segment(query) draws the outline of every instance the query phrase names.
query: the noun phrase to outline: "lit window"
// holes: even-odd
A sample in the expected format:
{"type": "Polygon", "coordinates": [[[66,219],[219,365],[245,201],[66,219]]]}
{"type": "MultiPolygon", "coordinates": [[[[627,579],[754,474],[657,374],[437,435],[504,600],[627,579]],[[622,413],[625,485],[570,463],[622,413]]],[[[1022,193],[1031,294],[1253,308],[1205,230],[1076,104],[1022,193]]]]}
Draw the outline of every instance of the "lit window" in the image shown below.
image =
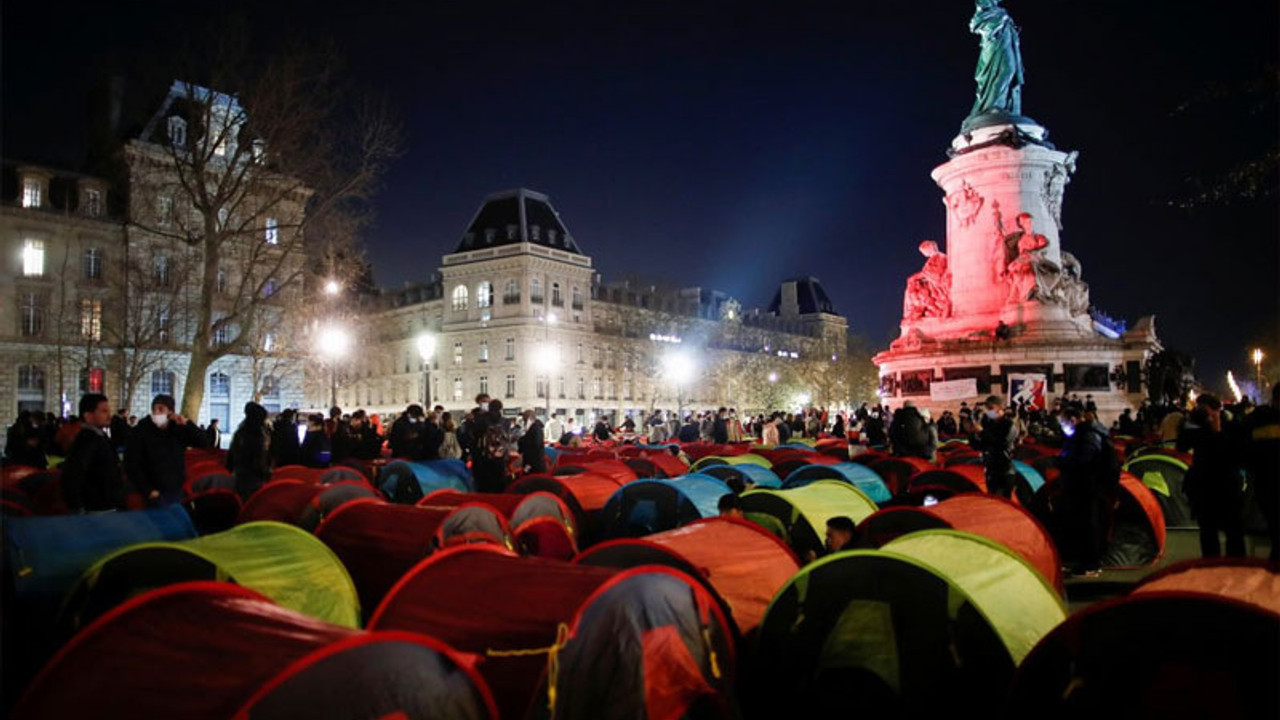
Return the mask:
{"type": "Polygon", "coordinates": [[[269,353],[274,351],[276,345],[274,335],[271,333],[265,333],[263,340],[263,351],[269,353]]]}
{"type": "Polygon", "coordinates": [[[478,284],[476,289],[477,303],[477,308],[486,308],[491,307],[493,299],[493,291],[491,283],[486,281],[478,284]]]}
{"type": "Polygon", "coordinates": [[[506,289],[504,295],[504,304],[514,304],[520,302],[520,293],[518,280],[509,280],[506,285],[506,289]]]}
{"type": "Polygon", "coordinates": [[[481,341],[479,344],[479,349],[478,358],[479,362],[488,362],[489,358],[489,350],[487,341],[481,341]]]}
{"type": "Polygon", "coordinates": [[[171,144],[176,147],[185,147],[187,143],[186,133],[187,127],[186,121],[182,118],[177,116],[173,116],[168,119],[168,135],[171,144]]]}
{"type": "Polygon", "coordinates": [[[43,241],[35,240],[25,240],[22,255],[23,269],[23,275],[27,277],[40,277],[44,275],[44,269],[45,249],[43,241]]]}
{"type": "Polygon", "coordinates": [[[463,361],[463,347],[461,342],[456,342],[454,345],[454,365],[461,365],[463,361]]]}
{"type": "Polygon", "coordinates": [[[83,274],[85,279],[90,280],[97,280],[101,279],[101,251],[97,248],[91,247],[85,249],[83,255],[83,274]]]}
{"type": "Polygon", "coordinates": [[[515,360],[515,339],[510,337],[505,339],[505,358],[507,361],[511,361],[515,360]]]}
{"type": "Polygon", "coordinates": [[[585,385],[583,377],[578,377],[576,383],[577,395],[578,399],[585,399],[585,385]]]}
{"type": "Polygon", "coordinates": [[[24,178],[23,183],[22,206],[25,208],[39,208],[42,203],[42,184],[37,178],[24,178]]]}
{"type": "Polygon", "coordinates": [[[83,212],[90,217],[100,217],[102,208],[102,198],[100,190],[96,189],[87,189],[84,191],[83,212]]]}
{"type": "Polygon", "coordinates": [[[227,345],[230,341],[230,327],[228,323],[219,320],[215,322],[213,334],[213,343],[217,346],[222,346],[227,345]]]}
{"type": "Polygon", "coordinates": [[[485,394],[487,395],[489,391],[488,384],[488,375],[481,375],[479,379],[479,393],[485,394]]]}
{"type": "Polygon", "coordinates": [[[80,337],[93,341],[101,340],[102,305],[100,300],[80,299],[80,337]]]}
{"type": "Polygon", "coordinates": [[[530,228],[530,241],[538,242],[540,238],[540,226],[536,225],[532,225],[530,228]]]}
{"type": "Polygon", "coordinates": [[[593,397],[596,399],[602,399],[602,382],[600,377],[596,376],[593,380],[593,397]]]}
{"type": "Polygon", "coordinates": [[[262,382],[261,391],[264,398],[280,398],[280,385],[279,380],[274,376],[268,375],[263,378],[262,382]]]}
{"type": "Polygon", "coordinates": [[[542,284],[540,278],[535,277],[530,280],[531,296],[531,301],[536,304],[543,302],[542,284]]]}
{"type": "Polygon", "coordinates": [[[572,309],[579,310],[583,309],[583,299],[581,289],[577,286],[572,287],[572,309]]]}
{"type": "Polygon", "coordinates": [[[518,229],[517,225],[511,224],[506,226],[506,240],[512,240],[516,239],[517,229],[518,229]]]}
{"type": "Polygon", "coordinates": [[[463,391],[462,378],[455,378],[454,381],[453,392],[454,400],[458,401],[462,399],[463,391]]]}
{"type": "Polygon", "coordinates": [[[459,285],[453,290],[452,297],[452,307],[454,311],[467,311],[469,295],[466,285],[459,285]]]}
{"type": "Polygon", "coordinates": [[[268,217],[265,222],[265,230],[264,239],[267,244],[276,245],[279,239],[279,225],[277,219],[268,217]]]}
{"type": "Polygon", "coordinates": [[[563,307],[563,300],[560,283],[556,282],[551,284],[552,304],[557,307],[563,307]]]}
{"type": "Polygon", "coordinates": [[[227,374],[220,372],[214,372],[209,376],[210,388],[210,394],[212,397],[225,398],[230,396],[230,378],[227,374]]]}
{"type": "Polygon", "coordinates": [[[505,398],[514,398],[515,394],[516,378],[514,374],[507,374],[506,379],[505,398]]]}
{"type": "Polygon", "coordinates": [[[487,228],[485,231],[485,244],[492,244],[496,234],[496,230],[493,228],[487,228]]]}

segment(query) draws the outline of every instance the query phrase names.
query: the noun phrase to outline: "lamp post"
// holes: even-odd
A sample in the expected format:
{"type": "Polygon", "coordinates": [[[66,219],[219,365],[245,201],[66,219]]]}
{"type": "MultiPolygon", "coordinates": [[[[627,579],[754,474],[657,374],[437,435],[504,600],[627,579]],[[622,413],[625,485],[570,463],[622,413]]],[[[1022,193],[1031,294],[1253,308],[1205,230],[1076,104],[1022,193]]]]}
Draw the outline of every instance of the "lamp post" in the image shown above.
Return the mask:
{"type": "Polygon", "coordinates": [[[551,347],[549,336],[550,326],[555,324],[558,319],[556,313],[551,312],[542,317],[544,328],[544,338],[543,347],[535,360],[539,371],[545,373],[546,422],[550,424],[551,416],[551,401],[552,391],[551,374],[560,362],[557,354],[551,347]]]}
{"type": "Polygon", "coordinates": [[[1261,348],[1255,348],[1252,352],[1251,356],[1255,367],[1255,371],[1257,390],[1259,397],[1257,402],[1261,403],[1264,397],[1263,390],[1264,392],[1261,370],[1261,365],[1266,355],[1261,348]]]}
{"type": "Polygon", "coordinates": [[[430,377],[431,361],[437,348],[437,339],[431,332],[424,332],[418,336],[416,343],[418,351],[422,360],[423,380],[424,411],[429,413],[431,408],[430,377]]]}
{"type": "Polygon", "coordinates": [[[663,356],[664,376],[675,384],[677,389],[678,415],[678,420],[683,423],[683,391],[685,384],[691,380],[696,370],[695,362],[689,354],[679,350],[672,350],[663,356]]]}
{"type": "Polygon", "coordinates": [[[329,360],[331,368],[331,384],[330,407],[336,407],[336,388],[337,384],[336,375],[337,364],[346,354],[350,344],[350,337],[346,330],[337,324],[330,324],[321,330],[318,340],[320,352],[329,360]]]}
{"type": "Polygon", "coordinates": [[[341,284],[335,279],[329,279],[324,285],[324,290],[325,294],[332,297],[338,295],[341,291],[341,284]]]}

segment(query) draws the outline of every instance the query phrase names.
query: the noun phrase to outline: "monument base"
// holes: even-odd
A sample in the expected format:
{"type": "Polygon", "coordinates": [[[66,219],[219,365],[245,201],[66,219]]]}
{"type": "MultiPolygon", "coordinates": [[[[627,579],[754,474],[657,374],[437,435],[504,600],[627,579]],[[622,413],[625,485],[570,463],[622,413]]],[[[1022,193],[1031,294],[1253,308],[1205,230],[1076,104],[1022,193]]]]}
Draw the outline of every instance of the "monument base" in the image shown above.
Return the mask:
{"type": "MultiPolygon", "coordinates": [[[[1043,378],[1043,394],[1032,394],[1050,408],[1056,398],[1091,395],[1098,408],[1100,420],[1110,425],[1125,408],[1136,408],[1144,397],[1141,372],[1151,354],[1160,349],[1152,318],[1143,318],[1134,329],[1117,338],[1106,337],[1095,330],[1085,330],[1076,319],[1015,324],[1007,322],[1009,337],[1003,339],[990,330],[942,339],[927,333],[923,322],[913,323],[892,346],[872,359],[880,369],[882,402],[895,410],[909,399],[918,407],[929,409],[936,420],[945,409],[956,413],[963,402],[971,406],[994,394],[1008,402],[1011,392],[1029,387],[1013,388],[1010,380],[1043,378]]],[[[1031,308],[1014,308],[1013,312],[1024,312],[1031,308]]]]}

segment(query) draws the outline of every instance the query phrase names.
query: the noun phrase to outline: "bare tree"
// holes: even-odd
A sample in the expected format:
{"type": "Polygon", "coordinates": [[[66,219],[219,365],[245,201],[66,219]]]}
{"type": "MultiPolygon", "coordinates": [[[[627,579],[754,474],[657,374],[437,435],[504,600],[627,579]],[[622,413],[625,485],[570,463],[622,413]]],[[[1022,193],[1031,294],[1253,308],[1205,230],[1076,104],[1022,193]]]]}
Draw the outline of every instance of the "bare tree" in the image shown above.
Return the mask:
{"type": "Polygon", "coordinates": [[[389,161],[399,153],[399,131],[383,103],[347,100],[332,63],[322,54],[289,51],[265,62],[249,63],[247,53],[232,40],[187,77],[207,77],[208,88],[184,80],[174,83],[164,112],[143,139],[129,143],[125,150],[132,178],[130,226],[141,234],[187,249],[198,267],[193,279],[193,307],[188,364],[182,396],[182,413],[195,418],[202,403],[207,371],[218,358],[259,346],[264,333],[258,324],[279,319],[266,309],[273,305],[307,302],[309,258],[353,242],[368,216],[368,201],[389,161]]]}

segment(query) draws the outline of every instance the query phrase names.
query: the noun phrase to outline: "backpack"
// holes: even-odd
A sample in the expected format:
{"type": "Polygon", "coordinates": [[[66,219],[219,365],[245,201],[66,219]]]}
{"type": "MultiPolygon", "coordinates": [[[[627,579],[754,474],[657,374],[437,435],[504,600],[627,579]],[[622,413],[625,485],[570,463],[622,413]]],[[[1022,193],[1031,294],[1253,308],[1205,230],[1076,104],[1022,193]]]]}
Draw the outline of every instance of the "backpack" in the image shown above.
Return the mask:
{"type": "Polygon", "coordinates": [[[484,456],[491,459],[504,461],[508,458],[510,449],[508,436],[504,422],[498,420],[489,424],[485,429],[482,442],[484,456]]]}

